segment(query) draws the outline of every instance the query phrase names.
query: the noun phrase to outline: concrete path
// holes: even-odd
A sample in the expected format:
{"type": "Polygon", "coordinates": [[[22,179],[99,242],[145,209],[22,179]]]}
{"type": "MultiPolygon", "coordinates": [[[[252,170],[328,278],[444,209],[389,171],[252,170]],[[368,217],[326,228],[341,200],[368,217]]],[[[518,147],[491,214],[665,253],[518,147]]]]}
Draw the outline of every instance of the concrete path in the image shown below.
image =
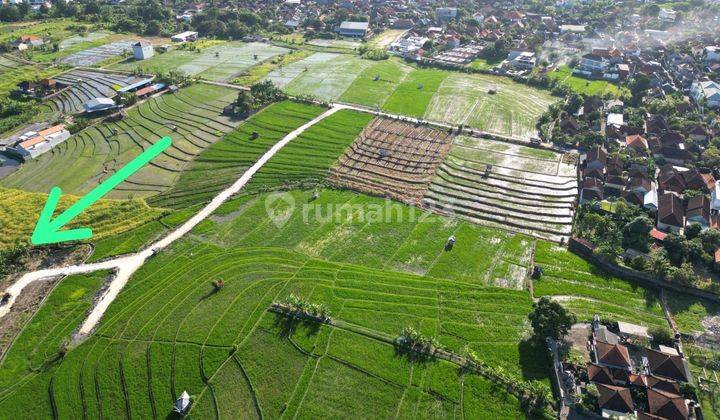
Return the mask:
{"type": "Polygon", "coordinates": [[[6,315],[12,307],[17,297],[25,287],[33,282],[60,276],[106,270],[115,270],[116,274],[81,326],[77,338],[82,338],[91,333],[107,309],[117,296],[130,278],[145,262],[148,258],[171,244],[185,235],[201,222],[208,217],[222,204],[242,189],[247,183],[276,153],[310,127],[341,109],[348,108],[342,105],[335,105],[322,114],[291,132],[273,146],[231,186],[220,193],[209,203],[190,219],[166,236],[145,249],[133,254],[92,264],[83,264],[43,270],[27,273],[7,289],[11,296],[7,303],[0,308],[0,318],[6,315]]]}

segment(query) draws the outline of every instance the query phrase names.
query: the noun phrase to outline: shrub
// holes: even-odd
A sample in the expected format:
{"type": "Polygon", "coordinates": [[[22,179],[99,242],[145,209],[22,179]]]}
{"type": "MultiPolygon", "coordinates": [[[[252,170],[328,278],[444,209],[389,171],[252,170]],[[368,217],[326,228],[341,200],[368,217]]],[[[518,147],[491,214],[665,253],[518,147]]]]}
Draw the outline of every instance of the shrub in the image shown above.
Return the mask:
{"type": "Polygon", "coordinates": [[[662,326],[653,326],[648,329],[648,333],[652,338],[654,343],[661,345],[673,345],[673,337],[672,333],[669,328],[662,326]]]}

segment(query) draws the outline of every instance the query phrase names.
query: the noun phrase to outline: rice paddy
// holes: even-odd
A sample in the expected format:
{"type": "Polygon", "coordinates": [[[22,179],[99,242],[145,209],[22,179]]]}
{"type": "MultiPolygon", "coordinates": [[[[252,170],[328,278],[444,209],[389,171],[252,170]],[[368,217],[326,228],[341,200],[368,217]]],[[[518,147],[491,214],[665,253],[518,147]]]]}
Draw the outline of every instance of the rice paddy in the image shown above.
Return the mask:
{"type": "Polygon", "coordinates": [[[141,61],[132,60],[112,66],[114,70],[132,71],[136,70],[153,73],[168,71],[170,69],[192,76],[196,76],[207,80],[223,82],[231,81],[240,75],[245,70],[268,59],[288,52],[289,50],[268,44],[260,43],[219,42],[198,51],[185,50],[177,48],[164,53],[156,52],[152,58],[141,61]]]}
{"type": "MultiPolygon", "coordinates": [[[[79,227],[92,227],[95,240],[114,236],[134,229],[162,216],[162,210],[149,207],[143,200],[126,201],[104,200],[96,203],[69,225],[70,228],[79,227]]],[[[28,243],[39,214],[47,200],[47,196],[43,194],[0,188],[0,251],[17,243],[28,243]]],[[[63,211],[79,198],[64,195],[58,205],[57,214],[63,211]]]]}
{"type": "Polygon", "coordinates": [[[75,135],[48,153],[23,165],[21,169],[0,182],[1,186],[44,192],[57,185],[68,193],[80,195],[89,191],[144,150],[148,145],[167,135],[173,139],[173,145],[154,160],[111,192],[111,198],[144,197],[162,192],[173,185],[182,172],[199,153],[227,133],[233,130],[238,123],[221,115],[223,107],[236,98],[236,91],[214,86],[194,85],[175,94],[153,98],[130,110],[126,118],[113,122],[105,122],[94,126],[75,135]]]}

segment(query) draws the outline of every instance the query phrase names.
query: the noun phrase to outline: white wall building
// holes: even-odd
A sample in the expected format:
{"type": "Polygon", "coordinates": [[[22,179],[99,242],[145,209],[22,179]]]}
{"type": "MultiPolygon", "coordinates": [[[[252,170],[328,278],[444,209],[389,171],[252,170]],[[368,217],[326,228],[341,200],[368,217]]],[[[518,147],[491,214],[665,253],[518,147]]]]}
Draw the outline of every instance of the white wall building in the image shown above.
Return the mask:
{"type": "Polygon", "coordinates": [[[697,81],[692,84],[690,93],[694,100],[698,103],[704,99],[706,100],[706,106],[710,108],[715,108],[720,107],[720,84],[709,80],[707,81],[697,81]]]}
{"type": "Polygon", "coordinates": [[[174,42],[179,42],[194,41],[198,39],[198,32],[191,31],[187,31],[173,36],[172,35],[171,40],[174,42]]]}
{"type": "Polygon", "coordinates": [[[152,44],[145,41],[139,41],[133,45],[133,52],[135,60],[144,60],[149,58],[154,55],[154,50],[152,44]]]}

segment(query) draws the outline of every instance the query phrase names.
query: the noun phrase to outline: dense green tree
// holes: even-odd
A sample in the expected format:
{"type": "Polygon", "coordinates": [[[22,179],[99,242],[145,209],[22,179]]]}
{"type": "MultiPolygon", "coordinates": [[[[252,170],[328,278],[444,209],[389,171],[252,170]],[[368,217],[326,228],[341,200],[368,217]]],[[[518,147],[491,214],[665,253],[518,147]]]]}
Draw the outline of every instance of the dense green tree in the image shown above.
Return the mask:
{"type": "Polygon", "coordinates": [[[549,337],[557,340],[566,335],[570,328],[576,321],[575,315],[571,313],[559,303],[544,295],[539,301],[533,304],[534,310],[528,316],[532,326],[535,336],[539,338],[549,337]]]}
{"type": "Polygon", "coordinates": [[[681,266],[688,256],[688,247],[687,240],[683,237],[672,233],[667,235],[663,242],[664,247],[667,252],[668,257],[671,263],[677,267],[681,266]]]}

